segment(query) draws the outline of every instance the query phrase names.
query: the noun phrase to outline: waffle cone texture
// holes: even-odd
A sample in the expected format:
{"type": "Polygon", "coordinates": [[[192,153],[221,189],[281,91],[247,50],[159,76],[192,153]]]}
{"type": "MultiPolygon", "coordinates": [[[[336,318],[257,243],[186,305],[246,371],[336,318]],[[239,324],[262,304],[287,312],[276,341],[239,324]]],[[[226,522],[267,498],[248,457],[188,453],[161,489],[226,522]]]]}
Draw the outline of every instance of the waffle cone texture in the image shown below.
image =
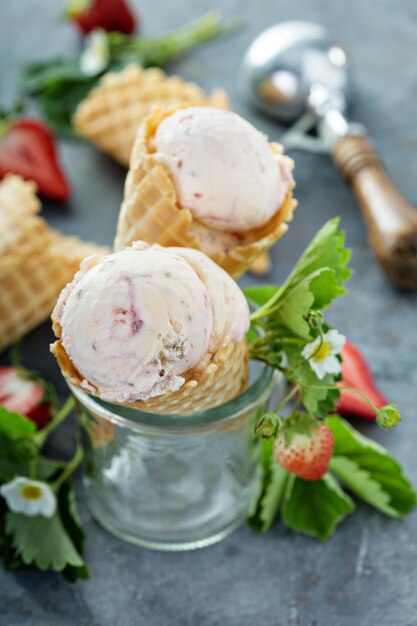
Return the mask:
{"type": "Polygon", "coordinates": [[[34,183],[23,181],[20,177],[8,175],[0,184],[0,351],[18,340],[35,327],[48,318],[63,287],[71,280],[81,261],[92,254],[104,254],[108,250],[91,243],[83,242],[75,237],[68,237],[49,228],[45,221],[36,215],[41,208],[34,183]]]}
{"type": "Polygon", "coordinates": [[[137,65],[132,64],[120,72],[106,74],[95,89],[80,103],[73,117],[73,126],[77,133],[128,168],[130,155],[138,129],[143,119],[155,105],[170,105],[184,103],[190,106],[211,106],[228,110],[230,106],[225,92],[219,89],[208,95],[195,83],[187,82],[177,76],[167,77],[163,71],[157,68],[144,69],[137,65]]]}
{"type": "MultiPolygon", "coordinates": [[[[154,397],[144,401],[138,401],[130,403],[119,403],[123,406],[148,412],[162,414],[191,413],[208,409],[226,403],[239,395],[246,389],[248,382],[248,347],[244,338],[238,343],[231,341],[211,357],[209,362],[204,369],[194,368],[183,374],[185,382],[179,390],[154,397]]],[[[58,321],[53,319],[53,327],[58,340],[51,346],[51,350],[57,360],[61,370],[66,379],[74,386],[83,389],[84,378],[75,367],[65,350],[60,338],[61,329],[58,321]]],[[[95,396],[99,395],[98,390],[92,394],[90,382],[88,393],[95,396]]]]}
{"type": "MultiPolygon", "coordinates": [[[[194,218],[190,210],[180,207],[172,179],[167,169],[155,160],[149,148],[149,142],[162,120],[180,107],[167,108],[157,107],[144,120],[140,128],[132,151],[129,171],[126,179],[124,197],[119,217],[114,247],[116,251],[120,250],[138,240],[143,240],[151,244],[157,243],[163,246],[173,246],[193,248],[204,252],[195,236],[189,231],[194,218]]],[[[238,245],[227,252],[217,252],[210,254],[210,258],[236,279],[245,273],[259,256],[268,251],[271,247],[288,229],[288,222],[292,220],[296,203],[290,189],[282,205],[270,221],[261,227],[253,230],[241,237],[238,245]]],[[[279,144],[270,144],[273,151],[281,153],[279,144]]]]}

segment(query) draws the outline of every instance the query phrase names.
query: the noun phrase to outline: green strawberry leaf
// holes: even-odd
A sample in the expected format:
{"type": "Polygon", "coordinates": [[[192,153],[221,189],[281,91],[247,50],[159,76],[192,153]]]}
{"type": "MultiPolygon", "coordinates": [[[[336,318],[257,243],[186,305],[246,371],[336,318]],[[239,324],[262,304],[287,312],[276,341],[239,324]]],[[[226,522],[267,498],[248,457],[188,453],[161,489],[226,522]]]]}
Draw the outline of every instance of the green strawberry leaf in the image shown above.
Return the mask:
{"type": "Polygon", "coordinates": [[[360,434],[344,420],[337,416],[327,417],[326,422],[333,434],[335,442],[333,456],[330,467],[332,472],[338,477],[341,482],[360,498],[387,515],[394,517],[401,517],[406,515],[416,506],[417,498],[415,490],[405,476],[399,463],[381,446],[360,434]]]}
{"type": "MultiPolygon", "coordinates": [[[[350,256],[350,252],[344,248],[344,233],[338,230],[339,220],[333,219],[326,223],[313,239],[304,252],[288,278],[280,289],[252,315],[252,320],[264,318],[270,315],[275,317],[279,311],[281,323],[289,328],[294,328],[293,315],[300,316],[311,307],[318,309],[326,307],[336,298],[344,294],[346,289],[342,285],[349,277],[351,272],[346,266],[350,256]]],[[[305,327],[303,327],[301,336],[305,336],[305,327]]]]}
{"type": "MultiPolygon", "coordinates": [[[[82,555],[83,546],[85,537],[85,533],[78,515],[73,487],[68,480],[60,488],[58,503],[60,517],[66,531],[78,553],[82,555]]],[[[75,566],[69,563],[62,572],[63,577],[69,582],[74,582],[78,579],[89,579],[89,574],[88,567],[84,564],[81,566],[75,566]]]]}
{"type": "Polygon", "coordinates": [[[350,258],[350,251],[344,248],[345,236],[343,232],[338,230],[340,219],[334,218],[326,223],[314,237],[305,250],[285,283],[284,288],[288,288],[292,285],[307,277],[318,270],[324,268],[331,268],[334,272],[334,280],[337,284],[330,284],[325,296],[322,284],[316,296],[319,304],[313,308],[321,308],[328,305],[332,299],[331,294],[332,288],[339,295],[339,289],[342,283],[346,281],[350,276],[351,272],[346,266],[350,258]]]}
{"type": "MultiPolygon", "coordinates": [[[[17,440],[11,439],[0,434],[0,482],[8,482],[17,476],[29,476],[29,459],[22,459],[16,456],[16,452],[15,445],[17,440]]],[[[48,459],[38,455],[34,460],[35,468],[35,475],[37,480],[46,480],[54,475],[58,470],[62,470],[62,463],[60,462],[48,459]]]]}
{"type": "Polygon", "coordinates": [[[260,508],[263,496],[268,486],[271,474],[271,466],[273,450],[273,439],[260,439],[259,444],[260,456],[259,460],[260,478],[258,482],[257,490],[254,498],[252,504],[247,521],[249,526],[256,530],[260,531],[260,522],[259,518],[260,508]]]}
{"type": "Polygon", "coordinates": [[[250,514],[247,521],[249,526],[258,532],[263,533],[267,532],[278,515],[280,506],[286,483],[289,475],[275,460],[273,455],[274,439],[260,440],[261,454],[261,464],[262,474],[257,494],[250,514]]]}
{"type": "Polygon", "coordinates": [[[9,437],[15,438],[28,436],[35,432],[36,426],[34,422],[28,418],[18,413],[10,411],[4,407],[0,407],[0,434],[9,437]]]}
{"type": "Polygon", "coordinates": [[[328,374],[322,379],[318,378],[313,370],[308,363],[303,363],[297,370],[296,375],[297,381],[301,386],[301,395],[302,401],[306,409],[312,414],[318,417],[324,417],[330,412],[335,410],[336,402],[341,393],[336,389],[328,389],[327,387],[335,384],[335,376],[328,374]]]}
{"type": "Polygon", "coordinates": [[[24,564],[29,565],[34,565],[42,570],[51,569],[61,573],[67,566],[83,568],[84,562],[67,534],[58,514],[48,518],[39,515],[31,517],[9,511],[6,515],[6,531],[12,538],[12,543],[17,555],[21,557],[24,564]]]}
{"type": "Polygon", "coordinates": [[[5,569],[14,570],[24,569],[25,565],[20,556],[17,555],[12,543],[11,536],[6,533],[6,515],[8,508],[4,499],[0,497],[0,558],[5,569]]]}
{"type": "Polygon", "coordinates": [[[18,475],[27,475],[29,467],[27,460],[18,460],[14,452],[14,446],[15,440],[11,439],[4,435],[0,434],[0,483],[9,481],[18,475]]]}
{"type": "Polygon", "coordinates": [[[282,510],[282,521],[291,529],[314,537],[323,541],[328,539],[333,533],[340,522],[355,509],[355,505],[349,496],[343,492],[336,481],[330,474],[326,474],[322,479],[314,481],[306,481],[291,475],[287,483],[282,510]]]}
{"type": "Polygon", "coordinates": [[[77,509],[74,490],[70,482],[66,481],[60,488],[58,503],[59,510],[62,522],[73,542],[77,550],[81,553],[83,548],[83,544],[85,539],[85,533],[83,528],[82,528],[77,509]]]}
{"type": "Polygon", "coordinates": [[[274,296],[279,289],[279,287],[275,285],[263,285],[259,286],[251,286],[242,290],[247,299],[259,306],[263,306],[267,302],[274,296]]]}
{"type": "Polygon", "coordinates": [[[268,531],[278,515],[282,499],[289,476],[288,472],[279,464],[273,460],[271,468],[271,477],[260,504],[259,517],[259,532],[264,533],[268,531]]]}

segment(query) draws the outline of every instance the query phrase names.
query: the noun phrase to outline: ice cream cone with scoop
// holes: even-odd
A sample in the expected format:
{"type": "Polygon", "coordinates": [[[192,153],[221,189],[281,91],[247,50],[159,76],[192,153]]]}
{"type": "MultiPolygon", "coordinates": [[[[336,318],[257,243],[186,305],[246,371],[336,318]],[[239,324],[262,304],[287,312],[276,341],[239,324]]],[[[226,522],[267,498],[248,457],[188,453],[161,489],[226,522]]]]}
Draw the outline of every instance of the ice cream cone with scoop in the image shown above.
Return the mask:
{"type": "Polygon", "coordinates": [[[58,339],[51,347],[64,375],[70,383],[106,401],[148,411],[168,414],[208,409],[233,399],[246,388],[248,380],[248,351],[245,336],[249,326],[249,312],[246,299],[232,278],[199,250],[164,247],[137,242],[132,246],[103,258],[91,257],[82,263],[80,270],[62,292],[52,315],[54,330],[58,339]]]}
{"type": "Polygon", "coordinates": [[[169,108],[156,108],[142,122],[132,152],[115,242],[115,250],[120,250],[138,240],[169,246],[181,246],[202,251],[235,278],[240,276],[287,231],[296,203],[293,197],[292,161],[284,155],[279,144],[268,143],[267,138],[237,114],[208,107],[187,107],[176,106],[169,108]]]}

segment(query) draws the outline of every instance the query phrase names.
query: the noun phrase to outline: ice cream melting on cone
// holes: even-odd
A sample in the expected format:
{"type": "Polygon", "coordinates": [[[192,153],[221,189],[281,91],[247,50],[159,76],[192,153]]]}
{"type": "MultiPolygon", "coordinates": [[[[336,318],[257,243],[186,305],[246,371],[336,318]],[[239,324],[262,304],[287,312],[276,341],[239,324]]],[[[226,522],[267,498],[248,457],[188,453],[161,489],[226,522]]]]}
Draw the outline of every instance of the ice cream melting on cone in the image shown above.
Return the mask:
{"type": "Polygon", "coordinates": [[[81,387],[108,401],[127,403],[145,400],[180,389],[185,381],[184,374],[193,369],[204,368],[215,353],[231,342],[240,343],[249,325],[249,313],[247,303],[237,284],[220,268],[201,252],[182,248],[168,248],[137,242],[133,246],[99,260],[92,257],[84,262],[71,283],[63,290],[53,313],[55,328],[59,328],[60,340],[68,358],[83,378],[81,387]]]}

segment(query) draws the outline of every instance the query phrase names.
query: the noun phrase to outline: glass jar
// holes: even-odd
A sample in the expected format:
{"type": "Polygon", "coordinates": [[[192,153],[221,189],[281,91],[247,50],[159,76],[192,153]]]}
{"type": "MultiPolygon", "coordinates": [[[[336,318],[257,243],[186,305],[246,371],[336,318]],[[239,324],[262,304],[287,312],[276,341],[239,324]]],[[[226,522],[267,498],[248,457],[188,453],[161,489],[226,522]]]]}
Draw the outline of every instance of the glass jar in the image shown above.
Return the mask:
{"type": "Polygon", "coordinates": [[[255,420],[264,412],[275,381],[274,370],[258,364],[251,367],[251,381],[248,390],[237,398],[220,406],[203,412],[184,415],[165,415],[152,414],[104,402],[88,395],[79,389],[70,387],[78,402],[79,414],[85,435],[85,462],[84,483],[86,499],[92,514],[99,523],[113,534],[133,543],[152,548],[166,550],[181,550],[199,548],[221,540],[245,520],[255,493],[258,476],[257,467],[258,449],[254,433],[255,420]]]}

